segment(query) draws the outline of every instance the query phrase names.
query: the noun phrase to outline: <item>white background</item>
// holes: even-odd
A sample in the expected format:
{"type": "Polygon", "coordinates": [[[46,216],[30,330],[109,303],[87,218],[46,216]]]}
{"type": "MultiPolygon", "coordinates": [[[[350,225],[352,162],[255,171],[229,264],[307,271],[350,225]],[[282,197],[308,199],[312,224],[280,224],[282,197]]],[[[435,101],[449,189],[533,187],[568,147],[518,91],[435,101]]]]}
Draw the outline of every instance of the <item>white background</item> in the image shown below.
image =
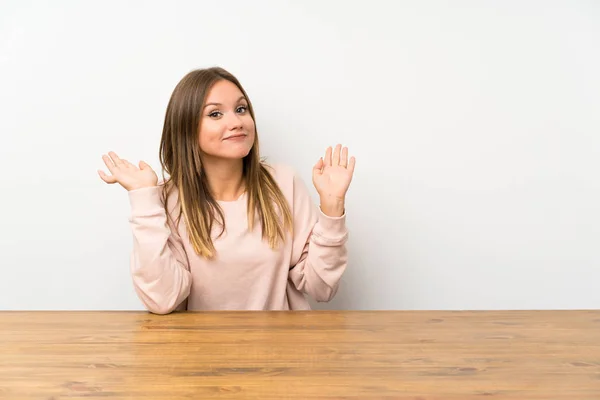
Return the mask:
{"type": "Polygon", "coordinates": [[[357,168],[347,201],[351,261],[337,297],[323,308],[364,309],[495,309],[600,308],[600,3],[595,1],[255,1],[0,1],[0,197],[2,214],[0,236],[0,309],[142,309],[129,277],[130,230],[128,225],[129,205],[124,189],[104,184],[96,174],[103,153],[112,150],[136,163],[141,158],[158,168],[158,147],[166,104],[176,83],[191,69],[219,65],[236,74],[255,104],[262,151],[271,161],[289,162],[310,185],[311,167],[329,144],[344,143],[357,158],[357,168]]]}

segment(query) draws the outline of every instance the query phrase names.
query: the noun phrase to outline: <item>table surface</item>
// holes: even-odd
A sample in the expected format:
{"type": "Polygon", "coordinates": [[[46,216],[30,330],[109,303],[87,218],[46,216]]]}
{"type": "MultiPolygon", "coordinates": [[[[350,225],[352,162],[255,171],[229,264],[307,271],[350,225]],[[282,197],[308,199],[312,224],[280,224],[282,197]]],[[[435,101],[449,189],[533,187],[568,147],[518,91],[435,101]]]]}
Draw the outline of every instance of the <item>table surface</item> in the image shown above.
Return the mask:
{"type": "Polygon", "coordinates": [[[0,398],[49,400],[102,398],[113,399],[204,399],[208,398],[313,399],[403,399],[418,400],[455,399],[533,399],[600,400],[600,310],[570,310],[566,311],[318,311],[296,312],[184,312],[167,315],[154,315],[146,312],[10,311],[0,312],[0,398]]]}

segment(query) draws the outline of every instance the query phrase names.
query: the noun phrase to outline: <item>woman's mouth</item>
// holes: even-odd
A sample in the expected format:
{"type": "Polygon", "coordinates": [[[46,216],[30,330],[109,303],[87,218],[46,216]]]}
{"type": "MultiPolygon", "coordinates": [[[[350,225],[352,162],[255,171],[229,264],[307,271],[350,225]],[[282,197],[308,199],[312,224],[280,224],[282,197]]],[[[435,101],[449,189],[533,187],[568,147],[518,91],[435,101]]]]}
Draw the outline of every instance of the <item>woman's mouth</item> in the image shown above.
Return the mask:
{"type": "Polygon", "coordinates": [[[231,140],[233,141],[238,140],[242,140],[248,136],[245,134],[239,133],[241,134],[237,134],[231,135],[225,138],[224,140],[231,140]]]}

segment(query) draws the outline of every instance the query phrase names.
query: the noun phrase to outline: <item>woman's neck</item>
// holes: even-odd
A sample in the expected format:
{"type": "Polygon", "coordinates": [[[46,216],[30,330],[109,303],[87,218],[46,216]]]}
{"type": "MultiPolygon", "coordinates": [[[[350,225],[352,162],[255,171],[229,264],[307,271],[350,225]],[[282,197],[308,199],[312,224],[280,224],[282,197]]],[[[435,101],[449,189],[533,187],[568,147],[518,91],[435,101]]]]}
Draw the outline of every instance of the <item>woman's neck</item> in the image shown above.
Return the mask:
{"type": "Polygon", "coordinates": [[[216,200],[225,201],[234,201],[238,199],[245,190],[245,183],[243,177],[243,160],[215,159],[204,158],[203,163],[203,168],[212,194],[216,200]]]}

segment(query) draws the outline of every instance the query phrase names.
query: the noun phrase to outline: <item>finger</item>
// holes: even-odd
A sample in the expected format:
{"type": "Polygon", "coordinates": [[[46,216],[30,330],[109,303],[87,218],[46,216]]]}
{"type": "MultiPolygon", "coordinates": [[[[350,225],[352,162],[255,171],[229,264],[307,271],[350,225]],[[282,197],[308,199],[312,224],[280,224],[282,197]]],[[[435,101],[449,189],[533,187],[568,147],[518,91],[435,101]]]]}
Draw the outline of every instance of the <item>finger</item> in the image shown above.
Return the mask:
{"type": "Polygon", "coordinates": [[[351,157],[349,161],[347,169],[348,169],[351,174],[355,173],[354,172],[356,162],[355,157],[351,157]]]}
{"type": "Polygon", "coordinates": [[[146,162],[142,161],[140,161],[139,164],[139,168],[143,170],[146,169],[151,169],[151,168],[146,162]]]}
{"type": "Polygon", "coordinates": [[[347,147],[343,147],[341,152],[340,165],[344,167],[347,167],[348,165],[348,151],[347,147]]]}
{"type": "Polygon", "coordinates": [[[110,153],[109,151],[109,155],[113,161],[115,165],[119,165],[123,163],[123,159],[122,161],[115,152],[111,151],[110,153]]]}
{"type": "Polygon", "coordinates": [[[117,167],[114,163],[112,159],[108,156],[107,155],[103,155],[102,158],[109,171],[114,175],[115,172],[117,167]]]}
{"type": "Polygon", "coordinates": [[[126,159],[122,159],[123,165],[124,166],[128,167],[137,168],[137,167],[127,160],[126,159]]]}
{"type": "Polygon", "coordinates": [[[324,160],[324,166],[331,166],[332,164],[332,150],[331,146],[327,148],[324,160]]]}
{"type": "Polygon", "coordinates": [[[323,158],[320,158],[316,164],[315,164],[313,168],[313,172],[316,173],[320,174],[322,173],[322,169],[324,165],[324,163],[323,158]]]}
{"type": "Polygon", "coordinates": [[[105,174],[102,170],[98,170],[98,173],[101,179],[105,182],[111,184],[113,184],[117,182],[114,176],[109,176],[105,174]]]}
{"type": "Polygon", "coordinates": [[[335,150],[333,154],[332,163],[334,166],[340,165],[340,156],[341,144],[337,144],[335,148],[335,150]]]}

